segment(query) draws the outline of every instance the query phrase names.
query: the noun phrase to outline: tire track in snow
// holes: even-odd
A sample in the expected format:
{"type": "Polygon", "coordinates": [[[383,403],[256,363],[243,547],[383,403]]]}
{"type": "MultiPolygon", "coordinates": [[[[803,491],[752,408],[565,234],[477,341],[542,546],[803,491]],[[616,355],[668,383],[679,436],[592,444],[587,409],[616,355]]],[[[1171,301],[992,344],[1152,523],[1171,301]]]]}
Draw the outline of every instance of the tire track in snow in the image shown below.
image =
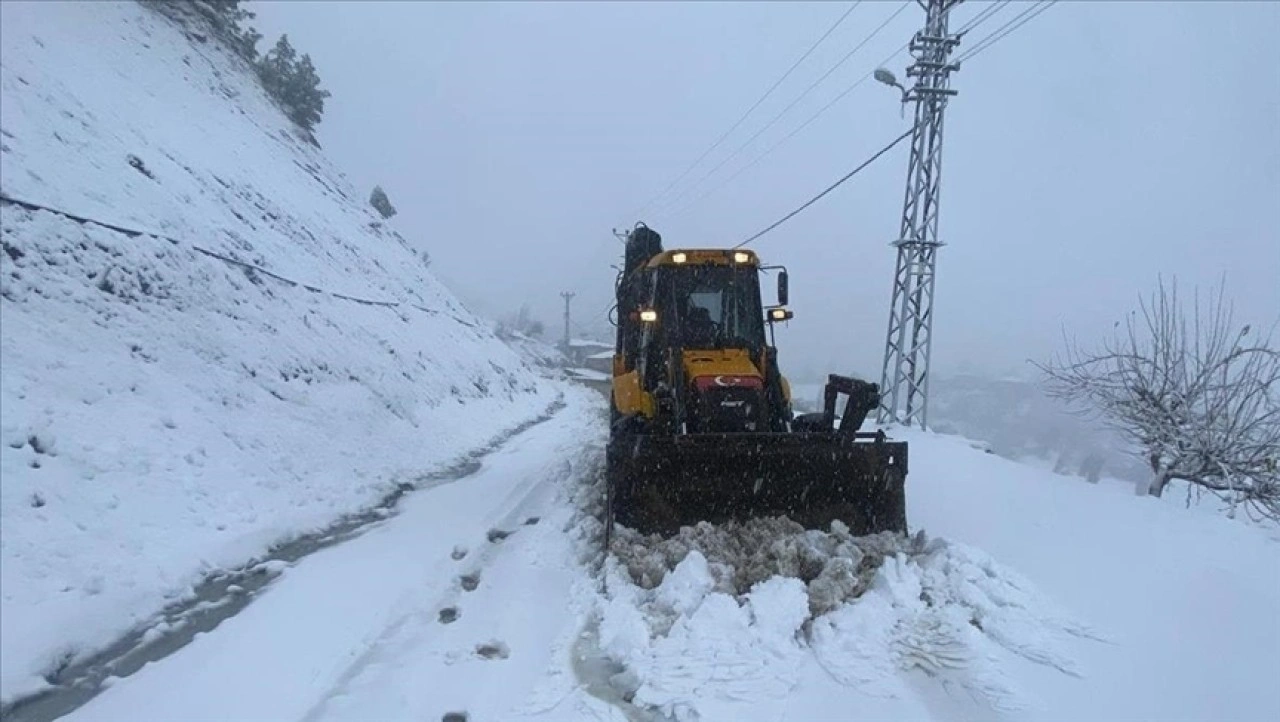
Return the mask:
{"type": "Polygon", "coordinates": [[[363,720],[393,718],[438,719],[450,711],[488,720],[493,705],[517,703],[520,691],[534,688],[550,666],[558,668],[550,641],[562,626],[545,624],[580,574],[565,540],[568,518],[564,505],[552,502],[563,481],[584,472],[601,429],[596,398],[566,389],[567,411],[507,444],[464,484],[447,485],[405,501],[399,517],[360,537],[295,565],[267,594],[209,638],[109,689],[65,722],[154,719],[304,719],[327,696],[340,693],[329,714],[363,720]],[[433,600],[463,593],[454,585],[457,573],[482,568],[487,582],[468,595],[459,622],[441,626],[433,600]],[[338,686],[357,658],[371,657],[366,673],[344,698],[338,686]],[[508,645],[509,659],[482,660],[474,653],[477,644],[496,639],[508,645]],[[369,650],[399,621],[405,633],[381,648],[396,655],[380,659],[369,650]],[[490,528],[517,530],[505,540],[490,544],[484,537],[490,528]],[[521,525],[535,508],[548,508],[538,525],[521,525]],[[464,561],[453,558],[457,542],[472,546],[464,561]],[[461,665],[440,664],[446,652],[457,652],[461,665]]]}
{"type": "MultiPolygon", "coordinates": [[[[422,623],[423,617],[434,610],[438,621],[456,627],[464,609],[463,600],[481,588],[483,574],[506,549],[508,540],[517,542],[522,529],[535,526],[554,496],[557,479],[550,477],[533,477],[517,485],[497,508],[509,509],[498,523],[487,531],[485,545],[479,554],[457,554],[462,545],[455,546],[451,559],[459,562],[468,557],[472,561],[457,578],[456,584],[449,587],[432,602],[397,618],[352,662],[337,681],[302,718],[300,722],[319,722],[329,712],[333,701],[349,694],[354,683],[368,670],[396,650],[422,644],[418,636],[431,628],[422,623]]],[[[474,644],[471,653],[482,659],[492,661],[506,660],[512,652],[503,640],[487,638],[474,644]]],[[[574,475],[573,464],[569,462],[567,475],[574,475]]]]}
{"type": "MultiPolygon", "coordinates": [[[[6,722],[50,722],[86,705],[108,685],[131,676],[147,664],[165,659],[244,610],[279,577],[287,567],[315,553],[359,537],[395,516],[400,501],[407,495],[462,481],[480,471],[483,459],[504,447],[509,441],[557,416],[566,406],[561,394],[543,413],[494,438],[489,444],[470,452],[443,469],[423,475],[412,484],[401,484],[374,506],[341,518],[326,528],[276,545],[266,555],[239,568],[215,571],[198,584],[188,598],[176,602],[103,649],[55,669],[45,678],[52,686],[32,695],[18,698],[0,708],[0,717],[6,722]]],[[[461,546],[453,550],[454,559],[462,559],[468,552],[461,546]]]]}

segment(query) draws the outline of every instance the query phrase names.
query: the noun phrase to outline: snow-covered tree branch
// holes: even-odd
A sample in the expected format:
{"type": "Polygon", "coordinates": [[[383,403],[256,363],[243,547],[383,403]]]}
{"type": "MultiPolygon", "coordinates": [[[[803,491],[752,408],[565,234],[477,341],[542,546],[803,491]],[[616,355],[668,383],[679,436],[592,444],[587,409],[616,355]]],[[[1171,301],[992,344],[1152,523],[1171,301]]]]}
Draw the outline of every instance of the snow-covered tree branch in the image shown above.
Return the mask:
{"type": "Polygon", "coordinates": [[[1070,342],[1062,354],[1039,368],[1046,374],[1050,394],[1095,411],[1134,443],[1153,473],[1150,481],[1139,490],[1160,497],[1171,480],[1186,481],[1197,493],[1208,491],[1229,502],[1233,511],[1242,505],[1249,513],[1280,520],[1280,351],[1274,346],[1270,332],[1260,333],[1249,325],[1238,325],[1221,285],[1205,300],[1196,292],[1188,309],[1179,302],[1176,283],[1161,282],[1157,291],[1117,326],[1116,333],[1091,350],[1070,342]]]}

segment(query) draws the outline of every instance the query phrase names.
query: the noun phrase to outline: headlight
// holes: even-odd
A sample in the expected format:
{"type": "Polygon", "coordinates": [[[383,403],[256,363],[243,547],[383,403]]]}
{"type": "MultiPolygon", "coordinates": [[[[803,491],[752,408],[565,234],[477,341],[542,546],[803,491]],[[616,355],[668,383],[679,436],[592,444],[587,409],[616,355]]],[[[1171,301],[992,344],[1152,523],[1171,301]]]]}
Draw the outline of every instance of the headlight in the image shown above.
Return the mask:
{"type": "Polygon", "coordinates": [[[742,251],[738,251],[733,254],[733,259],[735,263],[748,263],[751,259],[751,254],[747,252],[742,251]]]}
{"type": "Polygon", "coordinates": [[[647,309],[640,311],[640,321],[649,323],[656,322],[658,318],[658,314],[656,310],[647,309]]]}
{"type": "Polygon", "coordinates": [[[681,264],[687,262],[687,254],[683,252],[677,252],[672,255],[672,261],[677,264],[681,264]]]}

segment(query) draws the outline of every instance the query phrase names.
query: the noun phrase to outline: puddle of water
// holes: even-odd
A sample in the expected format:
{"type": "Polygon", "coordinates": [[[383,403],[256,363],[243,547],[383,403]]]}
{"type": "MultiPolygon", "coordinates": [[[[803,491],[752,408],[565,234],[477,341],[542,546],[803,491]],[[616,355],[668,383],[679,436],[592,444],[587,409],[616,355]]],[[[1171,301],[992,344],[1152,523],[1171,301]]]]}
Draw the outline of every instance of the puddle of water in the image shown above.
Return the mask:
{"type": "Polygon", "coordinates": [[[592,620],[585,627],[574,644],[571,656],[573,671],[587,693],[619,710],[628,722],[656,722],[661,719],[655,712],[634,705],[619,689],[626,686],[616,682],[616,678],[626,673],[621,665],[607,657],[599,647],[598,620],[592,620]]]}
{"type": "MultiPolygon", "coordinates": [[[[413,484],[402,483],[374,506],[341,518],[325,529],[272,546],[266,556],[238,569],[216,572],[194,587],[192,595],[165,608],[153,620],[127,633],[106,647],[58,666],[44,677],[51,687],[0,707],[0,718],[6,722],[49,722],[80,708],[100,692],[107,678],[126,678],[148,663],[159,660],[187,646],[198,634],[212,631],[223,621],[239,613],[290,565],[313,553],[354,538],[395,515],[397,503],[409,492],[428,489],[468,477],[482,468],[482,458],[513,437],[548,419],[565,405],[558,399],[543,415],[522,424],[450,466],[418,478],[413,484]]],[[[475,575],[472,590],[480,580],[475,575]]]]}

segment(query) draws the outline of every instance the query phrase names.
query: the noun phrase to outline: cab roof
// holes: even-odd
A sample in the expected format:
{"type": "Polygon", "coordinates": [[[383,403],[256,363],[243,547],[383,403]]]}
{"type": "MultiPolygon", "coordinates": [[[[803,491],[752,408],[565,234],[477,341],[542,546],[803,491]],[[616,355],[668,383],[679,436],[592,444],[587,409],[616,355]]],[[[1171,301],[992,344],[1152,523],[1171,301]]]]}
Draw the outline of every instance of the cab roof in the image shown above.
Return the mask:
{"type": "Polygon", "coordinates": [[[653,256],[646,265],[650,268],[669,266],[692,265],[745,265],[755,267],[759,266],[758,256],[752,251],[744,249],[671,249],[653,256]]]}

